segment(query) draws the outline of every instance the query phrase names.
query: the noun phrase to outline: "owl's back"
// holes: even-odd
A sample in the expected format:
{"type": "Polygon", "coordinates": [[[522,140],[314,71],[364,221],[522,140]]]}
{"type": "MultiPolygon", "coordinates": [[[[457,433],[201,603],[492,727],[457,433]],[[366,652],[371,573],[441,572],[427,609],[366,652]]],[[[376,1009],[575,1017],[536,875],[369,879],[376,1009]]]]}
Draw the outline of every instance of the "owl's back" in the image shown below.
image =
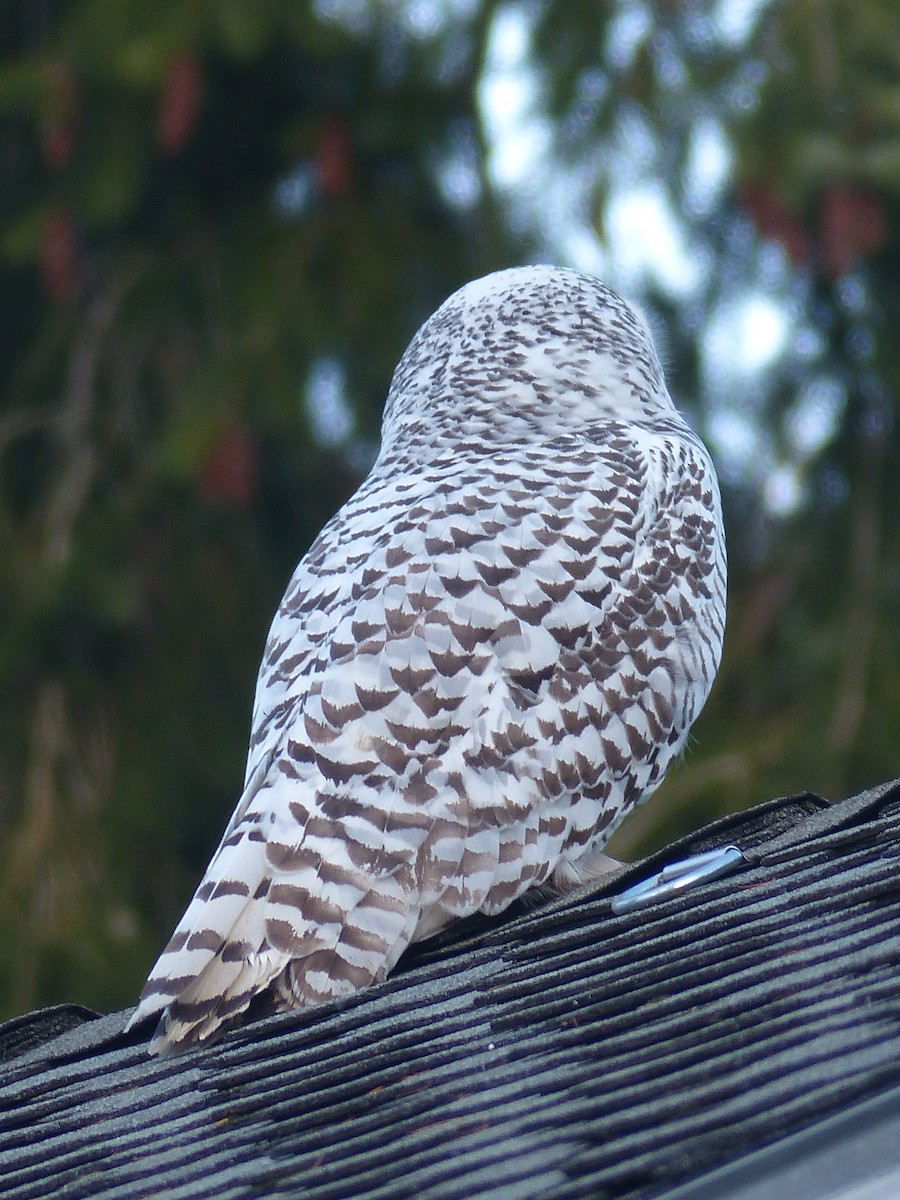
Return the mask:
{"type": "MultiPolygon", "coordinates": [[[[659,785],[706,697],[719,661],[724,623],[725,560],[717,485],[707,453],[671,405],[642,324],[626,325],[644,355],[636,370],[627,362],[604,404],[603,379],[578,375],[591,370],[590,348],[555,368],[562,334],[550,328],[551,363],[540,376],[540,339],[533,332],[496,353],[520,357],[517,380],[508,364],[481,396],[457,337],[427,377],[436,316],[401,362],[386,416],[386,441],[373,473],[302,559],[274,621],[260,672],[244,796],[191,905],[151,976],[135,1018],[162,1013],[161,1037],[170,1044],[206,1036],[266,987],[286,1006],[317,1003],[383,978],[409,943],[470,912],[499,912],[531,885],[576,876],[626,813],[659,785]],[[418,406],[410,402],[410,388],[432,390],[418,406]]],[[[496,296],[488,290],[473,321],[457,305],[449,315],[470,339],[485,321],[497,343],[496,296]]],[[[624,303],[602,288],[619,323],[624,303]]]]}

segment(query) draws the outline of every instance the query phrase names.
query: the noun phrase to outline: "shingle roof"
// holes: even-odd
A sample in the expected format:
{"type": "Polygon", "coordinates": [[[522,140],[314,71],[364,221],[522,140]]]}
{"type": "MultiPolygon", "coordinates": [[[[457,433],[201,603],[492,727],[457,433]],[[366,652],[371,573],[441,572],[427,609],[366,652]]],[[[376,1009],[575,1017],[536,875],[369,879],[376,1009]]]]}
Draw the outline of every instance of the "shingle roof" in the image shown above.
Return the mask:
{"type": "Polygon", "coordinates": [[[501,920],[468,922],[442,943],[418,949],[386,983],[344,1002],[248,1023],[209,1047],[164,1059],[148,1058],[145,1033],[122,1035],[126,1013],[82,1022],[85,1014],[69,1008],[34,1014],[0,1028],[0,1194],[6,1197],[198,1198],[292,1197],[448,1200],[601,1197],[619,1200],[671,1196],[684,1185],[694,1197],[738,1194],[736,1190],[709,1191],[701,1178],[778,1139],[813,1133],[860,1101],[900,1109],[900,784],[895,782],[833,807],[809,794],[764,805],[706,828],[597,891],[519,908],[501,920]],[[732,842],[750,859],[727,877],[705,882],[629,913],[613,914],[609,897],[666,862],[732,842]]]}

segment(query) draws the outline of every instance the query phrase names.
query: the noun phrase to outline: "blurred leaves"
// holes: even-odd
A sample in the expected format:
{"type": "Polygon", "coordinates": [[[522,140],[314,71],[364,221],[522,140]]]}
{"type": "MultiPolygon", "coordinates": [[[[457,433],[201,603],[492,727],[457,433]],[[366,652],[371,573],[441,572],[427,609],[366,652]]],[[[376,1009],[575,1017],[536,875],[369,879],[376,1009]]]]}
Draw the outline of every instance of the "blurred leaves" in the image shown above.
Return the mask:
{"type": "MultiPolygon", "coordinates": [[[[12,0],[0,13],[0,599],[0,1002],[6,1013],[65,998],[105,1009],[128,1004],[196,883],[240,790],[255,673],[269,621],[299,555],[359,480],[372,453],[390,374],[411,332],[462,281],[519,260],[559,257],[583,218],[613,278],[640,297],[664,328],[672,390],[721,457],[732,580],[725,663],[683,763],[620,835],[620,853],[666,839],[726,810],[810,786],[835,797],[897,773],[900,738],[900,553],[898,431],[900,279],[900,34],[893,0],[746,5],[680,0],[429,5],[381,0],[12,0]],[[477,100],[493,36],[504,21],[528,30],[528,71],[549,130],[548,162],[523,183],[532,200],[495,192],[488,163],[493,149],[477,100]],[[678,290],[660,263],[616,277],[617,265],[647,247],[622,245],[621,216],[650,185],[676,215],[692,282],[678,290]],[[752,293],[779,305],[787,332],[777,357],[750,375],[715,350],[714,335],[752,293]],[[331,362],[351,419],[333,445],[315,440],[307,392],[322,362],[331,362]],[[756,450],[740,459],[722,428],[723,413],[756,450]],[[818,396],[830,415],[800,444],[818,396]],[[777,477],[788,481],[792,503],[775,503],[777,477]]],[[[638,240],[652,247],[660,234],[649,219],[638,240]]]]}
{"type": "Polygon", "coordinates": [[[4,313],[0,416],[0,704],[0,991],[6,1012],[67,995],[103,1007],[127,1004],[192,889],[240,788],[255,674],[269,621],[299,555],[361,477],[393,366],[411,332],[450,290],[510,250],[487,242],[487,198],[466,209],[447,204],[430,169],[433,157],[474,123],[475,46],[460,42],[452,67],[436,78],[387,9],[363,36],[294,3],[22,2],[1,19],[9,38],[0,67],[0,307],[4,313]],[[304,414],[308,373],[323,354],[338,356],[356,431],[333,449],[316,445],[304,414]]]}

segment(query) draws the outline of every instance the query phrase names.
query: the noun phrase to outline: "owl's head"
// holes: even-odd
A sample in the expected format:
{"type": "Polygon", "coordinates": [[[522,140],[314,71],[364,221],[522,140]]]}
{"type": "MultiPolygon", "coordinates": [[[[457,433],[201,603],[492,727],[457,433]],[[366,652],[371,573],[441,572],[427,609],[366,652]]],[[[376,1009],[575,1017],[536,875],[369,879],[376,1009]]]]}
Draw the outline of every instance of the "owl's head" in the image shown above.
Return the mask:
{"type": "Polygon", "coordinates": [[[471,282],[450,296],[417,332],[397,367],[384,411],[385,442],[409,433],[467,433],[494,441],[510,436],[532,436],[577,429],[599,420],[617,419],[642,421],[675,414],[648,326],[641,312],[595,278],[569,269],[543,265],[503,270],[471,282]]]}

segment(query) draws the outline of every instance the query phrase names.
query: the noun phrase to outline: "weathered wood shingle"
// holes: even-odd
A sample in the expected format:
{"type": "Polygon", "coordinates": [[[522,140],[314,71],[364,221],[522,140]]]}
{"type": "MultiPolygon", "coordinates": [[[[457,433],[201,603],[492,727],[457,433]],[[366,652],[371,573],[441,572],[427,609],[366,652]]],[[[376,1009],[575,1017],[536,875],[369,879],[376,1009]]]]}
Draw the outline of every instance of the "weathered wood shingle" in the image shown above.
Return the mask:
{"type": "Polygon", "coordinates": [[[701,831],[593,895],[581,893],[509,914],[503,920],[469,922],[443,943],[420,948],[387,982],[339,1004],[247,1023],[209,1047],[162,1059],[148,1058],[142,1034],[122,1035],[127,1013],[91,1020],[59,1033],[87,1015],[69,1009],[34,1015],[0,1029],[0,1052],[7,1055],[0,1083],[0,1193],[9,1200],[66,1196],[129,1200],[163,1195],[186,1200],[273,1197],[459,1200],[600,1197],[634,1200],[662,1196],[750,1152],[900,1086],[900,786],[895,783],[830,808],[811,795],[771,803],[701,831]],[[666,861],[730,842],[742,847],[750,861],[732,874],[626,915],[613,915],[609,896],[666,861]]]}

